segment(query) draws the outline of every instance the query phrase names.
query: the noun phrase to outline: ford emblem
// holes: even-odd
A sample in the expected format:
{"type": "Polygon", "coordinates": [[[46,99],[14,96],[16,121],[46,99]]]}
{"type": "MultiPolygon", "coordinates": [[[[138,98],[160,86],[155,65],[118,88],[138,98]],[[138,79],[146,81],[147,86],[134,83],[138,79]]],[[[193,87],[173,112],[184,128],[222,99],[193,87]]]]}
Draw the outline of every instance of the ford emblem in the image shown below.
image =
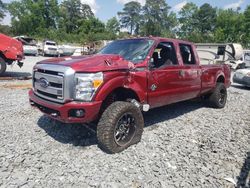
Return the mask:
{"type": "Polygon", "coordinates": [[[48,80],[44,78],[40,78],[39,81],[40,86],[44,88],[47,88],[49,85],[49,81],[48,80]]]}

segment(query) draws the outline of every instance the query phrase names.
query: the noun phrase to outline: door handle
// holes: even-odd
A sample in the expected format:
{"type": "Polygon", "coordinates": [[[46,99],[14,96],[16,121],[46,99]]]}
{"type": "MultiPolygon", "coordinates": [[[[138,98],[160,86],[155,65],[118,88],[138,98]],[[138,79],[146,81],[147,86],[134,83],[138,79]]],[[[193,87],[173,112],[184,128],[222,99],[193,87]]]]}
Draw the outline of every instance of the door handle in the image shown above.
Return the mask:
{"type": "Polygon", "coordinates": [[[179,72],[179,76],[184,77],[185,73],[184,70],[180,70],[179,72]]]}

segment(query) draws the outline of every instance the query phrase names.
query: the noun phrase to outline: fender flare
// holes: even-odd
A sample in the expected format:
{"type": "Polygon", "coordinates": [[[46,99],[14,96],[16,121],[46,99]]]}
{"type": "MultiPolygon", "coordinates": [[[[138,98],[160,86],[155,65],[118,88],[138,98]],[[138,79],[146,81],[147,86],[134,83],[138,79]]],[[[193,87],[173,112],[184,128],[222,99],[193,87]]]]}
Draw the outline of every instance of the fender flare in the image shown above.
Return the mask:
{"type": "Polygon", "coordinates": [[[135,86],[132,85],[129,87],[124,84],[124,76],[120,76],[115,78],[114,78],[105,83],[104,84],[97,92],[94,98],[94,100],[99,101],[104,101],[108,95],[117,89],[120,88],[128,89],[133,91],[137,95],[140,100],[140,101],[144,100],[144,96],[143,98],[141,92],[137,92],[139,91],[134,89],[135,86]]]}
{"type": "Polygon", "coordinates": [[[223,71],[220,71],[217,73],[216,80],[215,79],[216,83],[220,76],[221,77],[222,76],[225,80],[225,73],[224,75],[223,71]]]}

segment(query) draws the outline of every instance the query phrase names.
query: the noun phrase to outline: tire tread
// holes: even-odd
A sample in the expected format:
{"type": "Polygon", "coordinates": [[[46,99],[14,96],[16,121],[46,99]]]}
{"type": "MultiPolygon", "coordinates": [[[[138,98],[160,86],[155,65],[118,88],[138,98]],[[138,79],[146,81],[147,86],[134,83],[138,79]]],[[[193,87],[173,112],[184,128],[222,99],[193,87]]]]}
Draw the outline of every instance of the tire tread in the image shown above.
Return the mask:
{"type": "Polygon", "coordinates": [[[104,151],[108,153],[117,153],[122,151],[129,147],[129,146],[137,143],[140,142],[142,133],[143,131],[144,122],[142,114],[140,110],[132,104],[128,102],[124,102],[118,101],[119,102],[115,102],[108,107],[104,112],[101,117],[97,127],[97,134],[98,144],[100,148],[104,151]],[[136,128],[136,132],[133,139],[132,139],[130,143],[123,147],[119,146],[114,142],[114,138],[113,133],[114,133],[115,123],[121,114],[128,111],[132,111],[135,116],[135,117],[139,123],[138,124],[136,128]]]}

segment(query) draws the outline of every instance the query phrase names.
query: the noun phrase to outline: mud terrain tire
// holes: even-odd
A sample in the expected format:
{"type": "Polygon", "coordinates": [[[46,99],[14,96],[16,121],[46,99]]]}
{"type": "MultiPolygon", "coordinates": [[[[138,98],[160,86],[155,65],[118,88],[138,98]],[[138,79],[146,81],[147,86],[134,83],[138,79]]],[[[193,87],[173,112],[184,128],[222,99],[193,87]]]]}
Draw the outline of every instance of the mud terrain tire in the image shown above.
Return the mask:
{"type": "Polygon", "coordinates": [[[225,83],[217,83],[216,87],[213,92],[209,97],[208,99],[209,103],[210,106],[214,108],[224,108],[227,100],[227,90],[224,84],[225,83]]]}
{"type": "Polygon", "coordinates": [[[0,57],[0,76],[2,76],[5,72],[7,67],[6,63],[4,59],[0,57]]]}
{"type": "Polygon", "coordinates": [[[111,154],[120,152],[124,150],[130,146],[139,142],[140,142],[143,130],[144,125],[144,121],[143,116],[139,108],[131,103],[127,102],[115,102],[109,106],[103,113],[97,126],[97,134],[98,144],[101,149],[106,152],[111,154]]]}

